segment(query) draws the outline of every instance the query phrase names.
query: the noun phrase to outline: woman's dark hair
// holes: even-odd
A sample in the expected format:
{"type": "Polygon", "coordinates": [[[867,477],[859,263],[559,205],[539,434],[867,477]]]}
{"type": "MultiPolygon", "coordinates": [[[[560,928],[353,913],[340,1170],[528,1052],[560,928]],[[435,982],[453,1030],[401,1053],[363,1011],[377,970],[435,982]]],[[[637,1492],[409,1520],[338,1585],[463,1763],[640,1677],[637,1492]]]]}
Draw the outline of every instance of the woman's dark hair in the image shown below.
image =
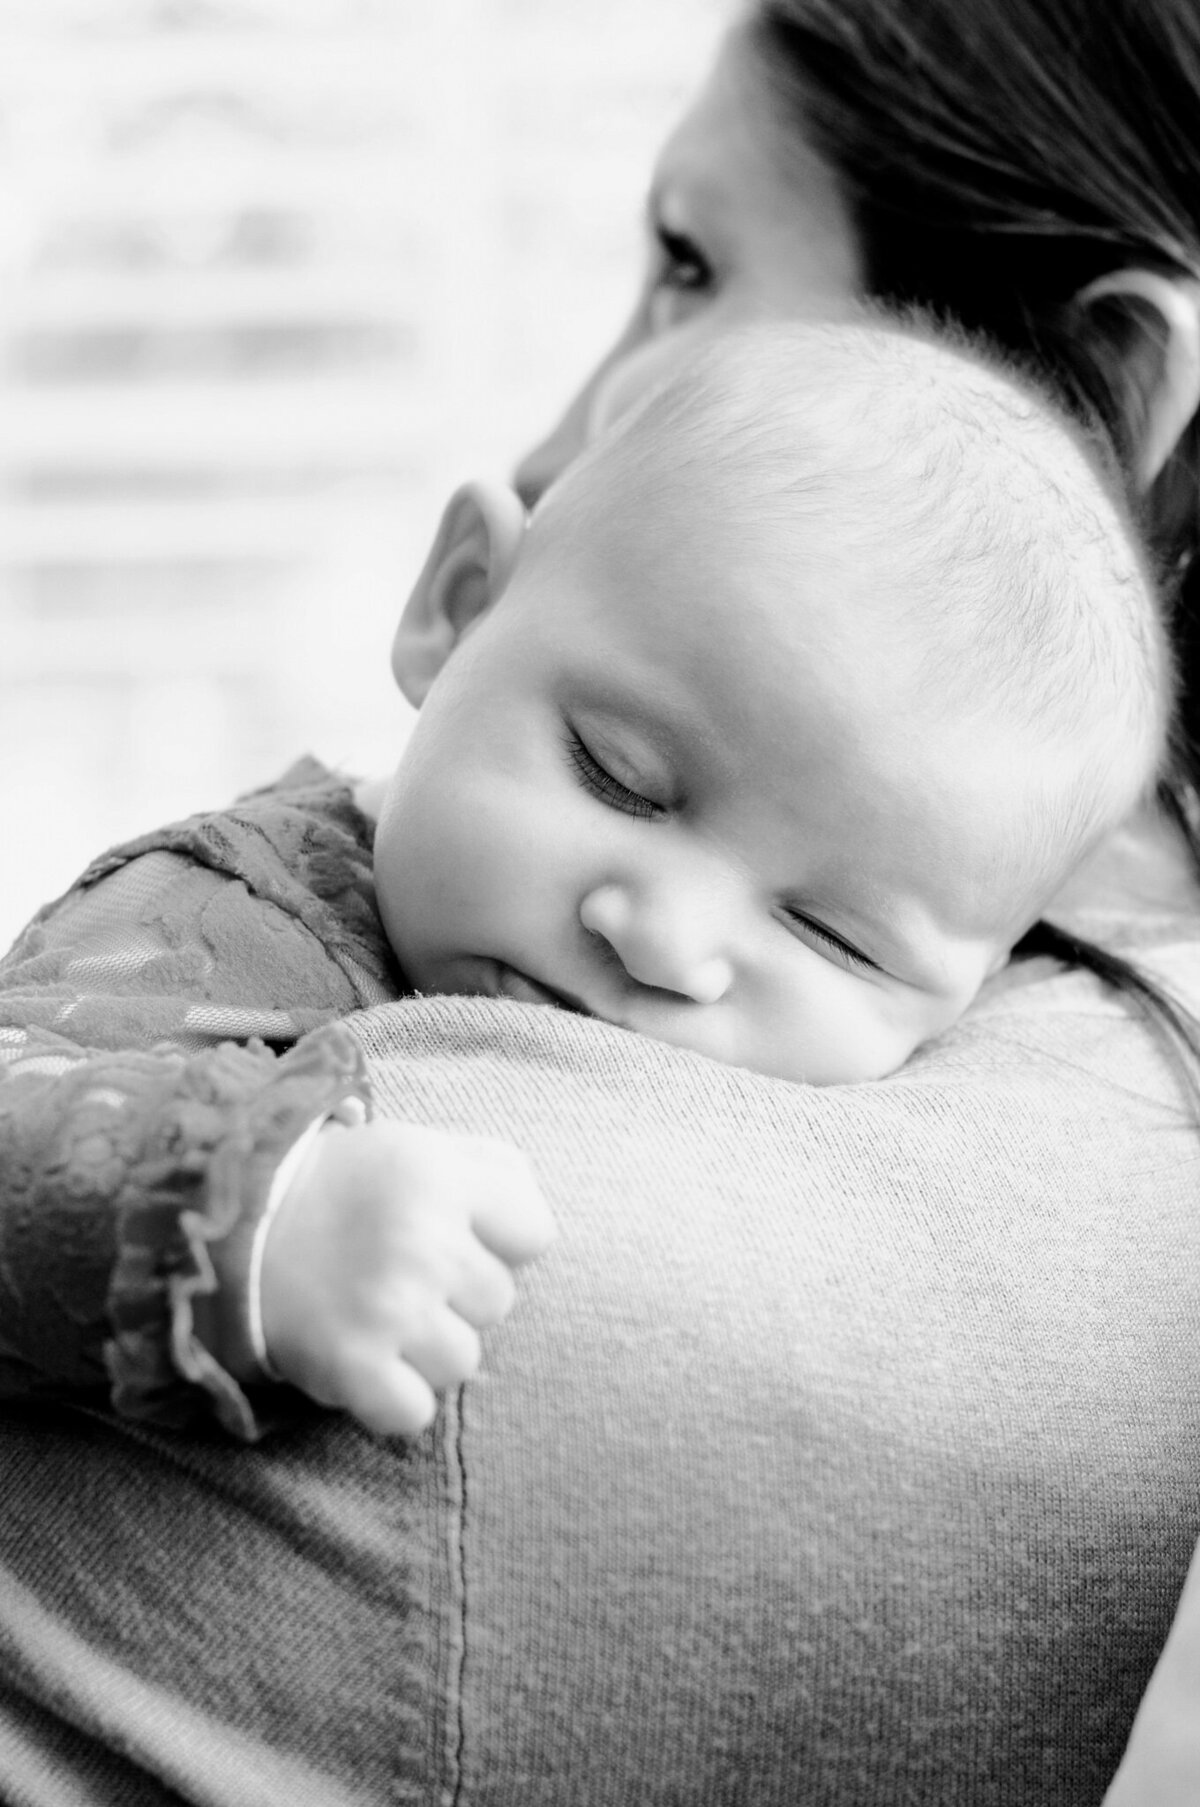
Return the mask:
{"type": "MultiPolygon", "coordinates": [[[[1200,0],[753,0],[747,30],[786,124],[791,119],[839,175],[865,251],[867,289],[887,304],[925,307],[999,343],[1110,443],[1127,482],[1135,518],[1157,563],[1179,672],[1178,723],[1161,797],[1200,867],[1200,420],[1194,420],[1147,496],[1137,496],[1132,469],[1144,422],[1143,395],[1130,362],[1138,326],[1125,302],[1094,303],[1084,316],[1075,299],[1083,287],[1108,272],[1137,266],[1187,280],[1200,280],[1200,0]]],[[[1194,1018],[1127,959],[1045,921],[1014,950],[1017,957],[1047,955],[1090,970],[1126,994],[1188,1055],[1189,1083],[1200,1097],[1200,1030],[1194,1018]]]]}
{"type": "MultiPolygon", "coordinates": [[[[1084,317],[1073,299],[1084,286],[1107,272],[1138,265],[1178,278],[1200,280],[1200,3],[1196,0],[755,0],[747,28],[786,121],[790,116],[840,176],[864,244],[868,288],[886,302],[927,306],[989,336],[1054,384],[1069,407],[1106,432],[1128,475],[1142,427],[1142,396],[1129,362],[1133,321],[1126,303],[1096,302],[1084,317]]],[[[1179,733],[1163,799],[1180,824],[1200,868],[1200,423],[1195,421],[1147,496],[1130,498],[1160,570],[1181,679],[1179,733]]]]}

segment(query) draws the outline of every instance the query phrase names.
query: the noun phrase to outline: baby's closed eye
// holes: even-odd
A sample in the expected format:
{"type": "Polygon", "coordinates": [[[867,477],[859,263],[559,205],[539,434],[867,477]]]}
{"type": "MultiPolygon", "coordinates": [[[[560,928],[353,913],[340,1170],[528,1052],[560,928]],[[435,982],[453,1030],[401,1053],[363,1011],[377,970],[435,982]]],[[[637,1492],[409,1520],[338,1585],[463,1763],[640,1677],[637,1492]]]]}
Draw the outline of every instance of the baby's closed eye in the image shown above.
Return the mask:
{"type": "Polygon", "coordinates": [[[802,938],[812,938],[821,945],[822,951],[826,951],[849,969],[880,971],[878,963],[872,960],[853,944],[804,911],[791,906],[783,906],[782,919],[793,932],[799,932],[802,938]]]}
{"type": "Polygon", "coordinates": [[[644,819],[654,818],[663,814],[666,806],[621,780],[600,760],[575,729],[567,725],[564,738],[569,762],[584,789],[599,800],[624,813],[644,819]]]}

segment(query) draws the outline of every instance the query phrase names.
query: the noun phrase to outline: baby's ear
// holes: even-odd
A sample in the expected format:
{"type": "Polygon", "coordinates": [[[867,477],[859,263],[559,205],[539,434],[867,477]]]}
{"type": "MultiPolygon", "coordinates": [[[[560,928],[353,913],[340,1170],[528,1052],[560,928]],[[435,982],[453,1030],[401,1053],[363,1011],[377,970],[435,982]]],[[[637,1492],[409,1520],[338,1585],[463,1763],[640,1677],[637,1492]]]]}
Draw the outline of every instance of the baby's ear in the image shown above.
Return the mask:
{"type": "Polygon", "coordinates": [[[526,528],[526,510],[515,492],[498,483],[472,482],[457,490],[446,506],[432,547],[402,615],[393,644],[392,663],[395,679],[409,701],[419,708],[433,682],[462,637],[500,596],[515,566],[526,528]]]}

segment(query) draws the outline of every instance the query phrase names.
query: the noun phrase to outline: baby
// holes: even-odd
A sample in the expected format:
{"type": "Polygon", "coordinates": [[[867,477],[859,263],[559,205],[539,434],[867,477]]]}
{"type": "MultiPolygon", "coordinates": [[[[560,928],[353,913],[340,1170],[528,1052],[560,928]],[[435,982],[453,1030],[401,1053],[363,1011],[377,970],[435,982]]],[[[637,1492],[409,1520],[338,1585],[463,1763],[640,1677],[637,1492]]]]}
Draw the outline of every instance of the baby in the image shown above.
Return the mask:
{"type": "MultiPolygon", "coordinates": [[[[569,1010],[788,1080],[822,1084],[880,1079],[959,1017],[1083,857],[1154,786],[1167,742],[1172,680],[1152,587],[1123,515],[1083,438],[1008,371],[915,325],[869,322],[838,327],[767,325],[731,336],[613,425],[527,518],[509,490],[474,484],[453,497],[394,641],[396,680],[421,713],[397,770],[379,801],[372,878],[397,990],[488,995],[569,1010]]],[[[154,1194],[182,1254],[160,1313],[179,1374],[209,1390],[228,1424],[255,1433],[242,1383],[278,1378],[386,1433],[414,1433],[479,1360],[478,1331],[509,1310],[513,1269],[547,1246],[550,1223],[529,1168],[514,1150],[405,1125],[354,1121],[361,1080],[342,1063],[334,1107],[299,1081],[326,1060],[330,1032],[300,1030],[383,994],[360,987],[339,1010],[324,969],[287,1008],[251,1009],[269,933],[226,974],[222,1018],[209,965],[171,983],[189,1005],[164,1050],[163,1016],[72,1001],[55,1019],[30,1007],[91,959],[110,962],[122,908],[144,969],[148,926],[168,913],[156,886],[204,885],[207,923],[233,884],[301,920],[341,975],[387,964],[363,878],[369,829],[338,782],[319,773],[318,804],[277,792],[110,856],[17,944],[0,987],[14,1032],[52,1031],[61,1071],[37,1068],[27,1118],[70,1112],[63,1038],[120,1050],[159,1043],[152,1064],[234,1033],[298,1043],[292,1054],[211,1047],[188,1058],[257,1061],[236,1084],[237,1137],[216,1119],[188,1165],[174,1214],[154,1194]],[[246,822],[280,854],[268,883],[235,849],[246,822]],[[149,866],[196,858],[203,878],[149,866]],[[302,809],[303,836],[282,828],[287,809],[302,809]],[[259,1107],[270,1133],[244,1127],[259,1107]]],[[[108,1359],[121,1409],[146,1409],[123,1374],[120,1260],[108,1359]]],[[[103,1064],[90,1073],[86,1098],[120,1086],[103,1064]]]]}
{"type": "Polygon", "coordinates": [[[472,486],[453,500],[394,644],[396,679],[422,714],[386,797],[374,846],[379,909],[407,978],[420,992],[483,992],[564,1007],[764,1073],[820,1084],[881,1078],[959,1017],[1095,841],[1133,806],[1157,772],[1170,708],[1168,666],[1149,585],[1125,524],[1073,434],[1011,381],[947,347],[896,331],[772,327],[731,340],[627,419],[558,483],[529,524],[511,494],[472,486]]]}

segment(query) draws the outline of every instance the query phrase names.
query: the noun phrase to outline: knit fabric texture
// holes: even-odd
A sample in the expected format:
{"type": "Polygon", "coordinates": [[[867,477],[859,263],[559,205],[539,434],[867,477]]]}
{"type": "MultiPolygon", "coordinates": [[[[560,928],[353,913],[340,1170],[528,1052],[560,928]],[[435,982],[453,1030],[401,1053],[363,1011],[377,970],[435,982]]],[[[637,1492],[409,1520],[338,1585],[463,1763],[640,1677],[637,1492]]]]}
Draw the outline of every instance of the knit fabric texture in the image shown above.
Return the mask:
{"type": "MultiPolygon", "coordinates": [[[[881,1084],[817,1091],[734,1070],[553,1009],[474,999],[404,1000],[346,1024],[378,1108],[403,1118],[509,1139],[530,1152],[560,1221],[558,1244],[522,1278],[516,1311],[487,1341],[485,1368],[412,1443],[375,1442],[339,1417],[316,1415],[257,1447],[67,1405],[10,1404],[0,1415],[0,1792],[19,1807],[277,1807],[561,1807],[1071,1807],[1098,1807],[1167,1631],[1200,1526],[1200,1149],[1194,1096],[1150,1028],[1089,976],[1029,965],[992,987],[954,1032],[881,1084]]],[[[1200,926],[1146,918],[1121,930],[1125,948],[1199,1006],[1200,926]]]]}

